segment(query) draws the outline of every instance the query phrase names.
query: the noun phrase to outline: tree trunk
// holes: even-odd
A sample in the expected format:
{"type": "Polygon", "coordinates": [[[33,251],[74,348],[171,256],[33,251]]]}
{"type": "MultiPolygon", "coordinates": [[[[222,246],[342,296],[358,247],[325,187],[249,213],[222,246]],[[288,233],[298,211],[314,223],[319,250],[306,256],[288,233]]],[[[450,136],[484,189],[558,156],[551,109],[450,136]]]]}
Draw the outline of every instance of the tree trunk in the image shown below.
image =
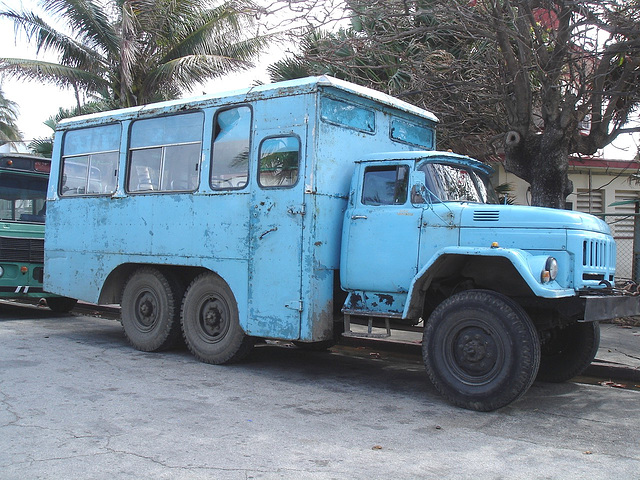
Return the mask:
{"type": "Polygon", "coordinates": [[[507,134],[505,166],[506,170],[518,176],[530,184],[531,192],[531,205],[555,208],[565,208],[566,197],[572,192],[573,186],[568,177],[568,143],[561,131],[548,128],[543,134],[528,133],[524,138],[515,132],[511,132],[507,134]]]}

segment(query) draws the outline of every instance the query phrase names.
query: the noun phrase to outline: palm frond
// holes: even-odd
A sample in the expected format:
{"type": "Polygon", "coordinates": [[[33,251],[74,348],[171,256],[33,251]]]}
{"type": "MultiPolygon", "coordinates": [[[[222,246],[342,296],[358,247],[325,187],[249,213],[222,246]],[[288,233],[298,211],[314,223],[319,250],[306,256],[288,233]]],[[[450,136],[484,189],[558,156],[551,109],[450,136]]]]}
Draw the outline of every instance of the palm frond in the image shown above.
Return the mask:
{"type": "Polygon", "coordinates": [[[55,84],[62,87],[71,87],[78,86],[88,90],[95,90],[99,88],[108,86],[107,82],[99,76],[81,69],[44,61],[14,58],[0,58],[0,71],[6,75],[15,78],[25,80],[34,80],[48,82],[55,84]]]}
{"type": "Polygon", "coordinates": [[[288,57],[272,64],[267,67],[267,71],[272,82],[275,82],[303,78],[314,74],[312,65],[300,59],[288,57]]]}
{"type": "Polygon", "coordinates": [[[225,6],[205,11],[188,21],[182,22],[178,31],[174,32],[173,43],[162,59],[165,62],[191,54],[216,55],[226,55],[248,60],[252,58],[264,48],[276,36],[270,35],[247,37],[246,32],[250,30],[253,25],[253,19],[243,14],[233,10],[225,4],[225,6]]]}
{"type": "Polygon", "coordinates": [[[36,52],[45,51],[52,51],[58,53],[63,60],[72,60],[74,66],[82,66],[86,67],[100,58],[96,51],[66,35],[57,30],[36,14],[31,12],[19,12],[10,10],[0,11],[0,18],[6,18],[13,21],[16,30],[22,30],[29,39],[35,39],[36,52]]]}
{"type": "Polygon", "coordinates": [[[113,27],[113,23],[104,7],[104,2],[89,0],[48,0],[42,3],[44,10],[61,19],[69,26],[71,31],[86,45],[102,48],[111,53],[116,53],[119,46],[119,38],[113,27]]]}
{"type": "Polygon", "coordinates": [[[30,152],[36,155],[48,158],[51,158],[53,149],[53,138],[38,138],[31,141],[27,146],[30,152]]]}
{"type": "Polygon", "coordinates": [[[150,72],[144,91],[148,94],[157,88],[162,88],[162,85],[173,83],[181,89],[186,91],[190,91],[192,87],[207,78],[214,78],[222,75],[230,70],[236,70],[250,68],[253,64],[235,58],[215,55],[189,55],[170,61],[158,66],[153,72],[150,72]]]}

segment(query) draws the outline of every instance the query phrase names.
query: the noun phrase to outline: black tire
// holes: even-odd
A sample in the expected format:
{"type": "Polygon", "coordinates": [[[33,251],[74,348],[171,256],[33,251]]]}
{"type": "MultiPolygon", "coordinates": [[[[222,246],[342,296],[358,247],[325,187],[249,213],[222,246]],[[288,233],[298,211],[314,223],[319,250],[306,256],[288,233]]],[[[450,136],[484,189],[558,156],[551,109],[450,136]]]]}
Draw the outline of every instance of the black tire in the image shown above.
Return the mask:
{"type": "Polygon", "coordinates": [[[139,350],[149,352],[165,350],[173,347],[179,343],[181,334],[179,318],[182,290],[177,282],[170,276],[166,276],[156,268],[148,267],[142,267],[135,271],[129,278],[124,286],[121,303],[121,316],[125,334],[131,345],[139,350]]]}
{"type": "Polygon", "coordinates": [[[600,328],[598,322],[572,323],[564,328],[556,328],[550,331],[550,338],[542,344],[541,361],[538,373],[537,380],[552,382],[564,382],[582,373],[591,364],[597,353],[600,341],[600,328]]]}
{"type": "Polygon", "coordinates": [[[185,342],[194,356],[204,363],[219,364],[237,362],[248,355],[256,340],[246,335],[239,323],[239,316],[236,300],[229,286],[219,276],[212,273],[203,273],[194,279],[187,289],[182,306],[181,324],[185,342]]]}
{"type": "Polygon", "coordinates": [[[47,305],[53,312],[60,313],[66,313],[71,311],[77,304],[77,300],[72,298],[66,297],[47,297],[46,300],[47,305]]]}
{"type": "Polygon", "coordinates": [[[540,360],[540,345],[536,329],[524,310],[512,300],[495,292],[483,290],[467,290],[450,297],[439,305],[429,317],[423,333],[423,358],[427,372],[436,389],[453,404],[472,410],[491,411],[505,406],[522,396],[535,380],[540,360]]]}

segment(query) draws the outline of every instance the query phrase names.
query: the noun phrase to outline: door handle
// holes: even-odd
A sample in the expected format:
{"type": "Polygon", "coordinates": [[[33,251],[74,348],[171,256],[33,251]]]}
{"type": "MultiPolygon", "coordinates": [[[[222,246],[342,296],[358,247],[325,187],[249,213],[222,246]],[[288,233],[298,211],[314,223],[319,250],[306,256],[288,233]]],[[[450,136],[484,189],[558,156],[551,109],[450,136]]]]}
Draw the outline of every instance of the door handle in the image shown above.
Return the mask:
{"type": "Polygon", "coordinates": [[[355,220],[356,219],[367,219],[367,216],[365,215],[353,215],[352,214],[351,219],[355,220]]]}

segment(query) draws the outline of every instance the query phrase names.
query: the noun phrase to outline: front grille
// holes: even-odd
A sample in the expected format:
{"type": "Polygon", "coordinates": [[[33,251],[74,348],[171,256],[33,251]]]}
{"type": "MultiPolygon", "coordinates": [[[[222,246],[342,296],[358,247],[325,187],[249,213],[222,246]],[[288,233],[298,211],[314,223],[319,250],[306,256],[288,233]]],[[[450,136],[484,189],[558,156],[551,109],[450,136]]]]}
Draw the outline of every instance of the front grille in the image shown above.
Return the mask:
{"type": "Polygon", "coordinates": [[[586,267],[597,267],[595,268],[607,267],[608,263],[613,257],[614,254],[612,250],[614,247],[608,241],[601,239],[590,239],[583,241],[583,266],[586,267]]]}
{"type": "Polygon", "coordinates": [[[23,238],[5,237],[0,237],[0,260],[8,262],[17,262],[44,263],[44,239],[23,238]]]}
{"type": "Polygon", "coordinates": [[[605,279],[605,275],[603,274],[590,273],[586,273],[584,274],[583,275],[583,280],[590,281],[602,281],[605,279]]]}

